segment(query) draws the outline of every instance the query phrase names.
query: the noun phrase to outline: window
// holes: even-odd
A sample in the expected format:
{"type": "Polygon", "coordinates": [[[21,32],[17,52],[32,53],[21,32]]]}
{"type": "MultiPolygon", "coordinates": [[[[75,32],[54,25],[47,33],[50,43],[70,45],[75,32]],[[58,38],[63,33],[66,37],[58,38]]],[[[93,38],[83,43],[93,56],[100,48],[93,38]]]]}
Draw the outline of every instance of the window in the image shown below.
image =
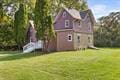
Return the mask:
{"type": "Polygon", "coordinates": [[[87,30],[91,31],[90,25],[88,28],[90,29],[87,30]]]}
{"type": "Polygon", "coordinates": [[[91,41],[89,36],[88,39],[89,44],[91,41]]]}
{"type": "Polygon", "coordinates": [[[91,31],[91,25],[92,24],[88,23],[88,31],[91,31]]]}
{"type": "Polygon", "coordinates": [[[65,20],[65,27],[69,27],[69,20],[65,20]]]}
{"type": "Polygon", "coordinates": [[[66,12],[63,12],[63,17],[66,17],[66,12]]]}
{"type": "Polygon", "coordinates": [[[80,42],[80,36],[78,34],[77,38],[79,44],[80,42]]]}
{"type": "Polygon", "coordinates": [[[68,41],[72,41],[72,34],[68,34],[68,41]]]}
{"type": "Polygon", "coordinates": [[[81,22],[79,20],[79,25],[77,26],[81,27],[81,22]]]}

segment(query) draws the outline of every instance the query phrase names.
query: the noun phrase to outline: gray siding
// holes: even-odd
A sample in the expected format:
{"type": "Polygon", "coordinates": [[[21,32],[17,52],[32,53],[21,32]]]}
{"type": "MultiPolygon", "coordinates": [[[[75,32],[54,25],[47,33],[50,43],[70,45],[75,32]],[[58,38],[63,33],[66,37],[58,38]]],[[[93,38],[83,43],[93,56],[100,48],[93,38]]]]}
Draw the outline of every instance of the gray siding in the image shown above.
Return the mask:
{"type": "Polygon", "coordinates": [[[88,48],[88,46],[93,46],[93,35],[92,34],[80,33],[74,33],[74,49],[76,50],[86,48],[88,48]],[[80,42],[78,42],[78,38],[76,37],[80,36],[80,42]],[[88,38],[88,36],[90,38],[90,42],[88,38]]]}
{"type": "Polygon", "coordinates": [[[80,21],[81,24],[79,28],[79,21],[74,21],[74,28],[73,26],[74,31],[78,32],[87,33],[91,33],[92,35],[93,31],[93,26],[90,21],[90,18],[88,16],[88,14],[85,19],[80,21]],[[89,30],[90,27],[91,30],[89,30]]]}

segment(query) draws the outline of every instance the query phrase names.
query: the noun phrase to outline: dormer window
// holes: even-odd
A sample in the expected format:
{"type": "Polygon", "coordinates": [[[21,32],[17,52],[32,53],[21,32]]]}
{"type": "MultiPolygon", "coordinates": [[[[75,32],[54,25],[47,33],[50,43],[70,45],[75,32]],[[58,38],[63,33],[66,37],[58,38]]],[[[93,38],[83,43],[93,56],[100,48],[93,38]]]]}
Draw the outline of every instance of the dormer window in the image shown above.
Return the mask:
{"type": "Polygon", "coordinates": [[[81,26],[81,22],[79,20],[78,25],[80,28],[81,26]]]}
{"type": "Polygon", "coordinates": [[[89,22],[88,27],[88,31],[91,31],[91,24],[89,22]]]}
{"type": "Polygon", "coordinates": [[[63,18],[66,17],[66,12],[63,12],[63,18]]]}
{"type": "Polygon", "coordinates": [[[69,27],[69,20],[65,20],[65,26],[66,28],[69,27]]]}

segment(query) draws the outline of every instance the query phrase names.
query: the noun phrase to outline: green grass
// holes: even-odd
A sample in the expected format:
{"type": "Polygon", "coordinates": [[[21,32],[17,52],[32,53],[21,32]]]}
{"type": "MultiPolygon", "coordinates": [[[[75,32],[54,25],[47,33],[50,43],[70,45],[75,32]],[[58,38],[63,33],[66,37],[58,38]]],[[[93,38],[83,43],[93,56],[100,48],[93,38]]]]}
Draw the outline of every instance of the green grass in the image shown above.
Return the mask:
{"type": "Polygon", "coordinates": [[[95,50],[88,50],[90,49],[83,51],[74,51],[62,52],[58,52],[47,54],[39,53],[21,54],[19,53],[21,52],[13,51],[6,51],[0,52],[0,80],[120,80],[120,49],[109,49],[105,48],[107,49],[95,50]]]}

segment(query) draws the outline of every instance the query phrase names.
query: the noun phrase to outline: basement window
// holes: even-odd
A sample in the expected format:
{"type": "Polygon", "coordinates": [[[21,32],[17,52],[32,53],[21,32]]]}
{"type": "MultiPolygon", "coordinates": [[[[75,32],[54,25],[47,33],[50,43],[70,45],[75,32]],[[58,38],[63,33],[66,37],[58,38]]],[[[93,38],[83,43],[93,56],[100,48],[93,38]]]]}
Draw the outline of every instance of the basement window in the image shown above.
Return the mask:
{"type": "Polygon", "coordinates": [[[78,34],[77,38],[79,44],[80,42],[80,36],[78,34]]]}

